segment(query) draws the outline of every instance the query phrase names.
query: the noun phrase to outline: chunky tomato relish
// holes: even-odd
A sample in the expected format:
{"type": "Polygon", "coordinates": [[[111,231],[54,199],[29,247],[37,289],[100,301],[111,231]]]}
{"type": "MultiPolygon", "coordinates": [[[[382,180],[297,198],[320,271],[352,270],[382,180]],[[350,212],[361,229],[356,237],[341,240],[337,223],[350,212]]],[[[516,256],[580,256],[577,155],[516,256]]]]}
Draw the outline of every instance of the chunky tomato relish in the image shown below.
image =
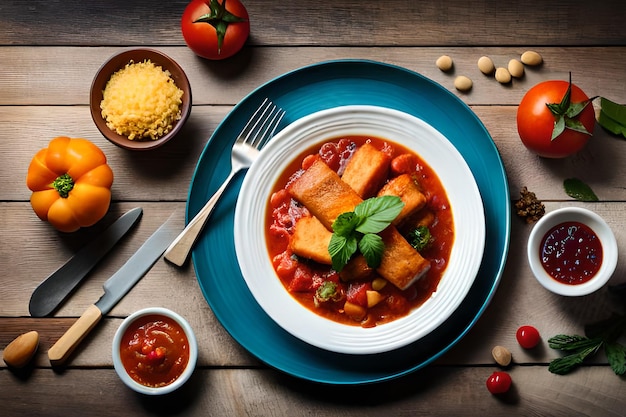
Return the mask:
{"type": "Polygon", "coordinates": [[[178,379],[185,369],[189,360],[189,342],[181,326],[174,320],[168,317],[159,315],[147,315],[139,318],[130,325],[123,335],[120,347],[120,353],[122,364],[132,379],[143,385],[150,387],[160,387],[168,385],[178,379]]]}

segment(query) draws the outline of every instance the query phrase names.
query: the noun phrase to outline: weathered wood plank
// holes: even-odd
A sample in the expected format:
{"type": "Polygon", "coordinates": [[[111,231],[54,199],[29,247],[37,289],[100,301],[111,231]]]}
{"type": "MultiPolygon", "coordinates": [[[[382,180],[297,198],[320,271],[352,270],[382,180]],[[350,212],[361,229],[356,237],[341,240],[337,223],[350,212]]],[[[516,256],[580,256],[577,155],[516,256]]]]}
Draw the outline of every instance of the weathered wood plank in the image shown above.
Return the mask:
{"type": "Polygon", "coordinates": [[[0,399],[5,415],[23,415],[28,414],[57,416],[78,415],[85,416],[98,415],[151,416],[183,414],[189,416],[224,416],[228,415],[299,416],[319,415],[338,416],[453,416],[547,415],[555,417],[588,416],[620,416],[623,393],[622,381],[604,367],[588,367],[566,377],[549,374],[545,367],[516,367],[511,370],[513,388],[506,396],[498,398],[491,395],[485,387],[485,381],[495,367],[464,368],[433,366],[404,378],[382,385],[352,386],[342,387],[313,384],[283,375],[272,370],[224,369],[198,368],[189,382],[173,394],[163,397],[147,397],[138,395],[126,388],[111,368],[91,370],[76,369],[55,373],[48,369],[36,369],[18,376],[6,370],[0,370],[0,399]]]}
{"type": "MultiPolygon", "coordinates": [[[[103,138],[97,130],[86,108],[79,106],[66,107],[62,106],[45,107],[0,106],[0,152],[6,157],[0,167],[0,177],[7,179],[0,189],[0,201],[28,201],[31,194],[25,184],[26,172],[31,159],[38,150],[45,147],[52,138],[59,135],[88,138],[103,149],[114,172],[113,199],[117,201],[185,201],[196,164],[210,136],[231,107],[195,106],[189,120],[178,137],[165,146],[149,152],[134,153],[117,147],[103,138]]],[[[563,192],[562,183],[565,178],[577,177],[589,184],[602,201],[626,201],[626,194],[621,167],[626,164],[626,143],[597,126],[587,147],[577,155],[565,159],[555,160],[540,158],[526,150],[519,139],[516,126],[516,107],[504,106],[471,106],[492,137],[501,155],[509,181],[511,197],[517,200],[521,187],[526,186],[542,200],[572,200],[563,192]]]]}
{"type": "MultiPolygon", "coordinates": [[[[234,105],[257,87],[289,71],[320,62],[339,59],[366,59],[397,65],[417,72],[439,83],[470,105],[517,105],[527,90],[538,82],[549,79],[568,80],[568,73],[572,72],[573,81],[591,96],[604,95],[616,101],[626,103],[626,85],[615,81],[626,78],[622,57],[626,55],[626,47],[540,47],[534,48],[544,56],[544,65],[534,68],[528,67],[523,78],[514,80],[509,85],[502,85],[478,71],[477,62],[482,55],[489,55],[497,66],[506,66],[511,58],[518,58],[529,48],[525,46],[503,47],[460,47],[456,46],[422,48],[412,47],[370,47],[358,48],[336,47],[278,47],[248,48],[228,61],[214,62],[198,58],[187,47],[158,46],[157,48],[175,59],[185,70],[191,83],[194,104],[234,105]],[[458,93],[453,86],[456,75],[466,75],[474,81],[474,88],[468,93],[458,93]],[[443,54],[449,54],[456,65],[450,73],[444,73],[436,67],[435,60],[443,54]]],[[[58,105],[71,106],[88,104],[90,87],[94,76],[102,64],[122,47],[60,47],[38,48],[0,46],[0,61],[12,64],[0,66],[0,105],[58,105]]]]}
{"type": "MultiPolygon", "coordinates": [[[[605,288],[594,294],[580,298],[566,298],[549,293],[535,281],[525,259],[526,241],[532,227],[513,217],[510,254],[503,277],[491,304],[475,326],[459,345],[441,359],[439,363],[454,364],[492,364],[490,349],[496,345],[503,345],[512,350],[516,363],[545,363],[559,355],[547,347],[547,338],[560,333],[582,333],[583,324],[606,318],[613,312],[623,311],[619,300],[613,299],[605,288]],[[540,331],[543,338],[542,347],[528,352],[519,347],[515,339],[515,329],[524,324],[535,325],[540,331]]],[[[201,362],[209,365],[224,364],[235,366],[250,364],[251,358],[231,339],[212,314],[200,290],[192,266],[180,270],[164,262],[158,262],[155,266],[112,311],[108,320],[90,336],[72,362],[72,366],[110,365],[110,342],[120,319],[143,307],[161,306],[173,309],[187,318],[195,329],[201,344],[201,362]]],[[[61,265],[90,237],[85,230],[70,236],[60,236],[44,224],[32,224],[16,211],[6,211],[0,205],[0,218],[21,219],[22,226],[3,227],[2,231],[7,231],[5,244],[0,252],[0,261],[5,267],[4,276],[11,278],[4,281],[3,302],[0,306],[0,326],[0,346],[4,346],[19,334],[31,330],[29,326],[20,329],[16,327],[20,320],[7,317],[27,317],[30,295],[39,282],[61,265]]],[[[183,207],[182,203],[151,203],[143,205],[145,214],[139,225],[102,264],[97,267],[57,312],[54,319],[28,319],[36,331],[43,329],[42,355],[63,332],[65,328],[102,294],[102,284],[139,246],[148,235],[175,210],[183,207]]],[[[605,218],[614,230],[620,249],[626,248],[626,232],[621,226],[623,216],[620,203],[586,204],[605,218]]],[[[623,282],[626,270],[626,261],[620,259],[612,284],[623,282]]],[[[129,203],[116,203],[107,221],[111,221],[123,211],[134,206],[129,203]]],[[[550,211],[570,203],[548,203],[546,210],[550,211]]],[[[36,364],[46,367],[46,358],[41,355],[36,364]]],[[[9,224],[20,224],[17,219],[9,224]]]]}
{"type": "MultiPolygon", "coordinates": [[[[622,29],[625,13],[622,3],[618,0],[589,3],[577,3],[573,8],[570,1],[558,0],[547,3],[540,0],[520,2],[494,2],[487,0],[467,2],[455,2],[398,0],[364,4],[358,0],[331,1],[321,0],[314,4],[301,0],[289,2],[289,15],[285,16],[285,3],[247,0],[245,4],[250,15],[251,35],[248,42],[253,45],[311,45],[320,46],[343,45],[421,45],[517,45],[523,42],[530,45],[605,45],[624,44],[625,40],[622,29]]],[[[144,3],[118,0],[96,3],[73,0],[61,3],[38,0],[26,2],[13,1],[3,5],[0,17],[0,45],[180,45],[184,43],[180,29],[180,19],[188,0],[144,3]],[[54,37],[46,36],[54,32],[54,37]]]]}

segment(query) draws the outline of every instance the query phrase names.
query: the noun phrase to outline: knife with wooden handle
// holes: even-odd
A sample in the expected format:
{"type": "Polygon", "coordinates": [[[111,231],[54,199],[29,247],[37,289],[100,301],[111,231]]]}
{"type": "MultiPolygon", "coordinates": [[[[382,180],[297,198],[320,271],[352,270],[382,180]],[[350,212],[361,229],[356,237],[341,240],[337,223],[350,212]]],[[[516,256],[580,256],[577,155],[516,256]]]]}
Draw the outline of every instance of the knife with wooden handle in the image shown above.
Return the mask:
{"type": "Polygon", "coordinates": [[[119,218],[98,236],[79,251],[62,266],[50,275],[34,290],[29,303],[29,311],[32,317],[44,317],[52,313],[87,275],[93,268],[137,222],[142,214],[143,210],[139,207],[128,211],[119,218]]]}
{"type": "Polygon", "coordinates": [[[145,242],[118,271],[109,278],[103,285],[104,295],[94,304],[89,307],[81,316],[49,350],[48,355],[51,365],[56,366],[64,364],[75,349],[89,332],[93,329],[103,316],[109,312],[132,288],[148,271],[161,256],[165,250],[178,234],[179,228],[175,221],[174,214],[160,227],[145,242]]]}

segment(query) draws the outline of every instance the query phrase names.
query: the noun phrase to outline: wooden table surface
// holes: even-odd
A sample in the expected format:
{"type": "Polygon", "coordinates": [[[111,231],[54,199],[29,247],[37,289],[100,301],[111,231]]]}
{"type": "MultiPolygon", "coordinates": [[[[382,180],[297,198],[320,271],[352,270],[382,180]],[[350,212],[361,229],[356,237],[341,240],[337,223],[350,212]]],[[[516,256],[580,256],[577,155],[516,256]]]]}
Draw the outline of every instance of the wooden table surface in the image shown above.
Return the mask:
{"type": "MultiPolygon", "coordinates": [[[[240,346],[223,328],[202,296],[192,265],[180,270],[160,260],[84,341],[63,369],[50,368],[46,351],[101,293],[101,285],[169,215],[178,210],[181,230],[188,189],[197,160],[215,128],[238,102],[258,86],[290,70],[326,60],[353,58],[375,60],[408,68],[439,83],[469,105],[488,129],[505,164],[512,202],[524,185],[537,194],[549,211],[566,206],[586,206],[601,215],[614,230],[621,254],[626,253],[624,218],[626,203],[626,142],[597,127],[587,147],[577,155],[561,160],[540,159],[523,148],[516,130],[516,108],[527,89],[542,80],[571,78],[588,94],[626,103],[626,10],[620,0],[587,2],[529,0],[524,2],[409,0],[366,2],[357,0],[273,1],[245,0],[251,18],[251,35],[244,49],[232,59],[216,63],[196,57],[183,41],[179,22],[187,1],[5,1],[0,8],[0,287],[0,350],[23,331],[38,330],[41,338],[38,353],[30,366],[18,372],[0,364],[0,412],[3,416],[32,415],[86,416],[95,415],[235,415],[300,416],[309,415],[576,416],[623,416],[626,403],[624,379],[613,374],[602,354],[572,374],[559,376],[549,373],[546,365],[560,354],[548,347],[547,338],[560,333],[582,333],[584,325],[624,309],[604,288],[589,297],[565,298],[547,292],[533,278],[524,254],[531,227],[512,214],[509,257],[493,301],[468,334],[446,354],[423,369],[392,381],[362,386],[330,386],[302,380],[268,367],[240,346]],[[152,152],[132,153],[111,144],[96,129],[87,106],[90,83],[100,65],[113,53],[129,46],[151,46],[173,57],[187,72],[193,92],[193,111],[181,134],[169,144],[152,152]],[[30,193],[24,182],[31,157],[58,135],[87,138],[103,149],[115,174],[111,210],[98,225],[72,234],[61,234],[36,217],[29,204],[30,193]],[[198,366],[191,380],[180,390],[165,398],[143,397],[125,387],[112,368],[111,340],[122,319],[141,307],[165,306],[184,315],[195,329],[200,348],[198,366]],[[35,287],[122,213],[138,205],[145,209],[141,222],[90,275],[51,318],[30,318],[27,305],[35,287]],[[477,58],[488,54],[501,67],[528,49],[541,53],[545,63],[505,86],[477,71],[477,58]],[[513,391],[503,398],[493,397],[485,387],[486,378],[497,368],[489,353],[496,344],[511,349],[515,363],[507,370],[513,378],[513,391]],[[583,204],[568,197],[562,187],[564,178],[579,177],[593,188],[601,202],[583,204]],[[540,347],[524,351],[514,339],[517,327],[531,323],[543,334],[540,347]],[[453,88],[455,75],[466,75],[475,81],[472,91],[462,94],[453,88]],[[455,71],[443,74],[434,63],[443,53],[454,58],[455,71]]],[[[611,284],[625,280],[626,261],[620,259],[611,284]]]]}

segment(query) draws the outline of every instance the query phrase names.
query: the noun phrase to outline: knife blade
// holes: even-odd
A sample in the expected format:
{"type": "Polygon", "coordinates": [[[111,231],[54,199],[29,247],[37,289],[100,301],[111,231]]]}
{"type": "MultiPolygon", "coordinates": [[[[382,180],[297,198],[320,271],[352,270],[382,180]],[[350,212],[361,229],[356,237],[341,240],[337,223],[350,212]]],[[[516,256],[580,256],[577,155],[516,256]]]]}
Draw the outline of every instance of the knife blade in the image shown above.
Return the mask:
{"type": "Polygon", "coordinates": [[[57,309],[60,305],[95,266],[113,247],[138,221],[142,214],[142,208],[138,207],[127,212],[120,217],[103,232],[79,251],[62,266],[46,278],[33,292],[29,304],[29,311],[32,317],[45,317],[57,309]]]}
{"type": "Polygon", "coordinates": [[[179,233],[179,226],[175,220],[175,212],[163,225],[159,227],[119,270],[110,277],[103,285],[104,293],[96,303],[88,307],[80,317],[48,351],[49,362],[54,366],[62,365],[88,333],[92,330],[102,317],[110,311],[132,288],[158,260],[169,245],[179,233]]]}

